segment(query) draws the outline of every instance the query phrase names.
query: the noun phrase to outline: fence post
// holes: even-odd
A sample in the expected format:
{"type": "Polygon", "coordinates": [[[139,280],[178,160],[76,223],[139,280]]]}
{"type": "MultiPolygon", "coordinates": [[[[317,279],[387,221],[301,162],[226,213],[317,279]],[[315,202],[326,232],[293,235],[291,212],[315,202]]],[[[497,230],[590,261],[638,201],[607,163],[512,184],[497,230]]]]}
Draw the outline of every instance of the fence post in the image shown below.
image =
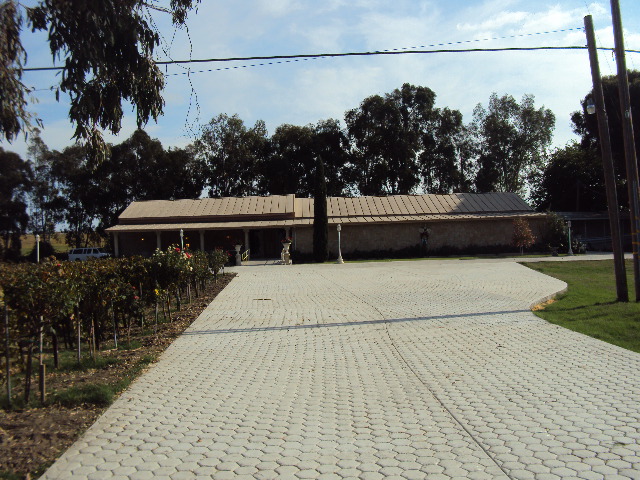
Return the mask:
{"type": "Polygon", "coordinates": [[[7,386],[7,398],[9,410],[11,408],[12,404],[11,388],[10,365],[10,345],[9,322],[9,314],[7,305],[5,303],[4,308],[4,313],[5,335],[6,359],[6,364],[7,386]]]}

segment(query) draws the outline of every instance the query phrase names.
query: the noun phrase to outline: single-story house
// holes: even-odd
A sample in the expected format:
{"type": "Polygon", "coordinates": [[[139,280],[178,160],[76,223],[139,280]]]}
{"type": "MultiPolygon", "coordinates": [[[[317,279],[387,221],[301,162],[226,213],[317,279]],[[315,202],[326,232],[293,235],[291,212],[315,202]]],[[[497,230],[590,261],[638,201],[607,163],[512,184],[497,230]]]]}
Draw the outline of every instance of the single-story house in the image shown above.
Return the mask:
{"type": "MultiPolygon", "coordinates": [[[[514,218],[526,218],[536,236],[544,229],[546,214],[535,212],[521,197],[513,193],[495,193],[477,194],[457,193],[444,195],[437,194],[346,197],[328,197],[327,204],[329,231],[329,248],[333,255],[337,254],[338,246],[337,226],[341,224],[341,250],[343,254],[372,251],[399,250],[420,246],[432,250],[450,247],[459,249],[512,244],[514,218]]],[[[312,253],[313,246],[314,198],[298,198],[292,194],[286,195],[167,200],[137,201],[130,204],[119,217],[118,224],[106,230],[112,234],[115,255],[150,254],[157,248],[163,249],[173,244],[180,245],[180,231],[183,230],[183,242],[191,249],[212,250],[216,248],[231,250],[236,243],[242,245],[243,252],[250,250],[251,258],[276,258],[280,256],[281,242],[284,238],[292,238],[292,250],[305,254],[312,253]]]]}

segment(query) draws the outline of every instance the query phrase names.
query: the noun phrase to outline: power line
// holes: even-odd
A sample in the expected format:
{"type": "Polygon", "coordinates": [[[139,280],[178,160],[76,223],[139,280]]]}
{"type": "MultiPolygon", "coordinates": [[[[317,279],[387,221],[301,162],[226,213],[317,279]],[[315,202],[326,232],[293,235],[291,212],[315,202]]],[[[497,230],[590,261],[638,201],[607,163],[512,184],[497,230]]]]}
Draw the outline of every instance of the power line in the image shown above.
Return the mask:
{"type": "MultiPolygon", "coordinates": [[[[311,54],[283,55],[215,58],[160,61],[154,62],[158,65],[166,65],[200,63],[216,63],[220,62],[284,60],[351,57],[390,55],[423,54],[456,53],[502,52],[568,50],[586,50],[587,46],[542,46],[538,47],[511,47],[489,48],[459,49],[412,50],[394,51],[379,51],[311,54]]],[[[29,68],[24,68],[23,71],[56,71],[61,70],[65,67],[33,67],[29,68]]],[[[626,50],[627,53],[640,53],[640,50],[626,50]]],[[[600,47],[599,50],[612,51],[612,48],[600,47]]]]}

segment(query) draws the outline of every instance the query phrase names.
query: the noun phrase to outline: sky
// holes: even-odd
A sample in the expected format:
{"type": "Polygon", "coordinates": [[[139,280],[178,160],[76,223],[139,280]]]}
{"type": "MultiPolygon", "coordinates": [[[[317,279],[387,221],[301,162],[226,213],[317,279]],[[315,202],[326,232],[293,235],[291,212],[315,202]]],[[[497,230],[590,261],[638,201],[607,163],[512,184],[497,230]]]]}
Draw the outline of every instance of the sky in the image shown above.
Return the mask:
{"type": "MultiPolygon", "coordinates": [[[[592,87],[587,50],[562,51],[403,55],[331,58],[264,65],[249,62],[192,64],[189,74],[186,66],[172,65],[165,68],[164,115],[143,128],[166,147],[184,147],[196,139],[199,128],[221,113],[238,114],[248,127],[263,119],[270,134],[281,124],[305,125],[331,118],[343,121],[345,112],[356,107],[368,96],[388,93],[406,83],[429,87],[436,93],[436,106],[460,110],[466,123],[471,121],[474,107],[479,103],[486,105],[492,92],[513,95],[518,101],[526,94],[534,94],[536,106],[550,108],[557,117],[553,145],[559,147],[576,138],[571,129],[570,115],[592,87]]],[[[443,1],[389,0],[246,0],[239,2],[204,0],[189,16],[186,29],[175,30],[168,15],[157,11],[152,14],[164,40],[156,52],[158,60],[354,52],[400,49],[524,47],[586,45],[582,17],[592,14],[599,46],[614,47],[609,1],[568,0],[550,1],[491,0],[455,0],[443,1]]],[[[61,149],[72,144],[73,127],[68,118],[68,104],[62,96],[59,103],[49,88],[57,83],[53,72],[24,72],[23,83],[36,89],[30,109],[44,122],[42,137],[50,149],[61,149]]],[[[640,1],[620,0],[627,49],[640,50],[640,1]]],[[[53,66],[45,34],[24,33],[23,39],[28,55],[28,67],[53,66]]],[[[112,143],[122,142],[136,130],[135,113],[128,104],[119,134],[105,136],[112,143]]],[[[600,52],[600,67],[603,75],[615,75],[616,67],[612,53],[600,52]]],[[[22,136],[11,144],[2,140],[0,146],[26,156],[27,146],[22,136]]],[[[627,54],[627,67],[640,70],[640,54],[627,54]]],[[[167,6],[169,0],[158,0],[154,4],[167,6]]]]}

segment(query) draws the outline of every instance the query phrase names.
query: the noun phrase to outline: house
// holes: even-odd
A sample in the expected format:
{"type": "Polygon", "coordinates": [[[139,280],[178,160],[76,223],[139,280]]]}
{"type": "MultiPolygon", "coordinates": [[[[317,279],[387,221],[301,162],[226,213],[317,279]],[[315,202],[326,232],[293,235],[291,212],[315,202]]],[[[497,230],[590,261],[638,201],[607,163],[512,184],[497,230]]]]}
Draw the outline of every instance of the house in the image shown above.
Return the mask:
{"type": "MultiPolygon", "coordinates": [[[[471,247],[487,247],[511,244],[513,232],[512,221],[516,218],[526,218],[535,234],[544,228],[546,214],[536,212],[515,193],[498,193],[476,194],[458,193],[445,195],[436,194],[347,197],[328,197],[327,204],[329,231],[329,248],[333,254],[337,253],[337,225],[341,224],[341,248],[343,254],[388,250],[400,250],[425,246],[431,251],[449,247],[462,250],[471,247]]],[[[113,235],[115,256],[138,254],[149,255],[157,248],[163,249],[173,244],[180,244],[180,231],[183,230],[183,242],[192,249],[211,250],[215,248],[230,250],[239,243],[244,251],[249,250],[252,258],[276,258],[280,256],[282,238],[292,237],[292,250],[305,254],[312,253],[314,198],[297,198],[292,194],[288,195],[212,198],[167,201],[162,200],[132,202],[119,217],[118,224],[106,230],[113,235]]]]}

